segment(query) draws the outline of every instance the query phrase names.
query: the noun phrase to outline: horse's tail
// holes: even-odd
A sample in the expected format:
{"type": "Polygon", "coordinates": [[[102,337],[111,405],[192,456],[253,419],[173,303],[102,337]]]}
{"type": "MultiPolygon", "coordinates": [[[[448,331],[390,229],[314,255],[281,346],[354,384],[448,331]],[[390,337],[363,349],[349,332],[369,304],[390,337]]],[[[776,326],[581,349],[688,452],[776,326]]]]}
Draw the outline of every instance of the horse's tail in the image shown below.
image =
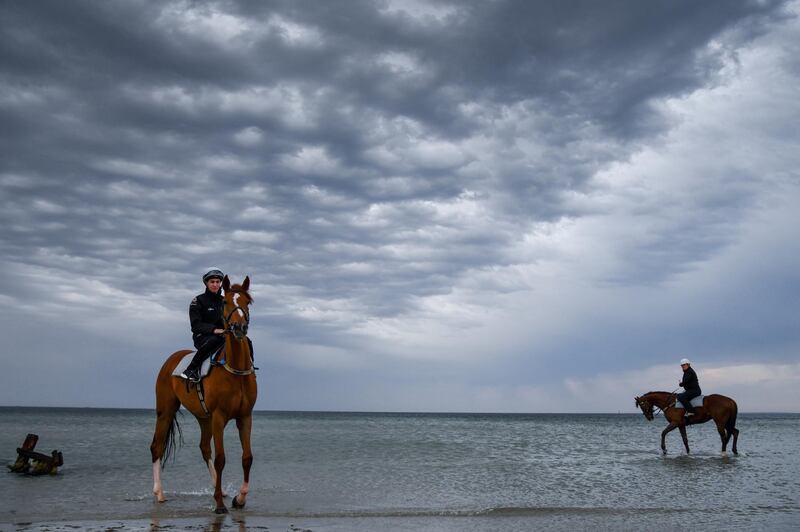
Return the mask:
{"type": "Polygon", "coordinates": [[[182,431],[176,415],[180,412],[180,402],[172,387],[171,375],[179,361],[191,351],[183,350],[172,354],[163,365],[157,378],[155,387],[157,422],[151,450],[153,462],[161,458],[162,468],[170,456],[174,457],[174,453],[178,447],[183,445],[182,431]]]}
{"type": "Polygon", "coordinates": [[[165,467],[167,461],[171,456],[174,461],[174,453],[183,443],[182,429],[178,421],[177,414],[181,411],[176,411],[173,415],[165,437],[165,442],[164,451],[161,464],[162,464],[162,468],[165,467]],[[177,440],[176,437],[176,431],[177,433],[177,440]]]}
{"type": "Polygon", "coordinates": [[[732,412],[727,421],[725,427],[730,435],[735,428],[737,418],[738,410],[738,406],[735,401],[731,400],[732,404],[732,412]]]}

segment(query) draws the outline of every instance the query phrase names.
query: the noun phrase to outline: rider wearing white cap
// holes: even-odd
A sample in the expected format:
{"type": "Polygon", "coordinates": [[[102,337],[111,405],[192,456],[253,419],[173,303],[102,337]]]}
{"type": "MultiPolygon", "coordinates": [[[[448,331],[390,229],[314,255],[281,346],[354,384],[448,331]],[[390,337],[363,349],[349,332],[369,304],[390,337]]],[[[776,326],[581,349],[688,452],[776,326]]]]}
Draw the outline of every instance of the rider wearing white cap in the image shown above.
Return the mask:
{"type": "Polygon", "coordinates": [[[680,362],[681,367],[683,371],[683,377],[679,384],[685,391],[677,395],[677,399],[684,405],[686,412],[686,416],[694,415],[694,411],[690,400],[702,394],[697,375],[691,366],[691,362],[687,358],[683,358],[680,362]]]}

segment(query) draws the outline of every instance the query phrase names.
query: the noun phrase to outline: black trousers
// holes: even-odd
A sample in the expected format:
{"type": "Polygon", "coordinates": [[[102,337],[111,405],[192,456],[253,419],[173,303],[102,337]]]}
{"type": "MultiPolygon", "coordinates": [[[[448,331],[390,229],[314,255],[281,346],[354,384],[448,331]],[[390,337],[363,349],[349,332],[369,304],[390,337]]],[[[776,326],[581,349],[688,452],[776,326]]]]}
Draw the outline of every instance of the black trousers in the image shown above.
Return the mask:
{"type": "MultiPolygon", "coordinates": [[[[187,369],[192,368],[199,368],[205,360],[219,349],[225,343],[224,335],[209,334],[200,336],[194,339],[194,344],[197,350],[187,369]]],[[[248,336],[248,341],[251,353],[251,359],[254,359],[254,353],[252,343],[248,336]]]]}
{"type": "Polygon", "coordinates": [[[677,398],[684,406],[687,412],[694,412],[694,408],[691,404],[691,399],[701,395],[701,392],[696,390],[690,390],[692,391],[687,391],[677,394],[677,398]]]}

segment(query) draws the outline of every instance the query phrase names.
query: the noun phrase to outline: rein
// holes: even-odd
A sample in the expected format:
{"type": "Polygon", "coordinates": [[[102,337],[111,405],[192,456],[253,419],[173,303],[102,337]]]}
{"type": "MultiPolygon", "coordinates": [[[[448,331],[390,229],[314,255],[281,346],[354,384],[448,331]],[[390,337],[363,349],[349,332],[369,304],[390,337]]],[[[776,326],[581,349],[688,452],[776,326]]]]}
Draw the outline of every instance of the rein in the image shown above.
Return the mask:
{"type": "Polygon", "coordinates": [[[662,408],[654,404],[653,403],[653,408],[659,410],[653,414],[653,419],[660,414],[663,414],[666,409],[673,407],[677,400],[676,393],[677,389],[670,393],[667,402],[666,407],[662,409],[662,408]]]}

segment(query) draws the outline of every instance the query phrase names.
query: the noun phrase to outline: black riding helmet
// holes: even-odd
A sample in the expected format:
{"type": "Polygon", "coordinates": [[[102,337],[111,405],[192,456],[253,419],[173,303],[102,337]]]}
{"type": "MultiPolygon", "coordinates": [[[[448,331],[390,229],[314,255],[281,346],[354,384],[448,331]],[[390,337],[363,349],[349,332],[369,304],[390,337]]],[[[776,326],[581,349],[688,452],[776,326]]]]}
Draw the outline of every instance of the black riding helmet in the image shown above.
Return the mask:
{"type": "Polygon", "coordinates": [[[214,278],[218,278],[221,282],[224,277],[224,273],[219,269],[213,268],[203,275],[202,279],[204,284],[208,282],[208,280],[214,278]]]}

